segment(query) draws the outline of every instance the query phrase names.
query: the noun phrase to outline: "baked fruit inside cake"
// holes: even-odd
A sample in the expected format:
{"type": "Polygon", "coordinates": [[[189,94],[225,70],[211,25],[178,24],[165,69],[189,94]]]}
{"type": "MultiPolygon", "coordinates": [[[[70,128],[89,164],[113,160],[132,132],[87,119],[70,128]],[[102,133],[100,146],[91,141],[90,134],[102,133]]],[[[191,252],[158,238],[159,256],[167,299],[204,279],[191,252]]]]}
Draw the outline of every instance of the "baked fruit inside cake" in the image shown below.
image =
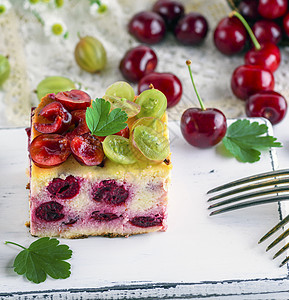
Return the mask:
{"type": "Polygon", "coordinates": [[[56,236],[71,238],[100,235],[121,236],[165,230],[167,226],[167,206],[171,167],[169,147],[165,96],[160,91],[152,89],[144,92],[136,98],[132,89],[126,82],[116,82],[108,88],[104,97],[92,101],[89,95],[82,91],[76,90],[47,95],[41,101],[38,107],[32,112],[31,133],[29,145],[30,162],[30,233],[35,236],[56,236]]]}

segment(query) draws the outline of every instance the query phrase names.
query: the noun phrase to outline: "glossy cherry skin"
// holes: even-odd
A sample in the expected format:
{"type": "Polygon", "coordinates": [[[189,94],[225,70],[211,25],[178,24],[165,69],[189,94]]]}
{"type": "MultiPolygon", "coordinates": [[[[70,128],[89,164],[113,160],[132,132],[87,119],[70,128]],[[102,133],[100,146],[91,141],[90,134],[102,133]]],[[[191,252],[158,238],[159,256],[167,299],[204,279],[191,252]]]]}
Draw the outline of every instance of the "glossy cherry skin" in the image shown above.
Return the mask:
{"type": "Polygon", "coordinates": [[[181,43],[185,45],[197,45],[204,41],[207,35],[208,31],[208,23],[204,16],[198,13],[192,12],[191,12],[181,18],[178,22],[175,28],[174,33],[177,40],[181,43]]]}
{"type": "Polygon", "coordinates": [[[154,71],[157,65],[157,57],[154,51],[149,47],[144,45],[140,45],[127,51],[120,63],[119,69],[124,77],[128,80],[132,82],[138,82],[141,78],[150,73],[154,71]]]}
{"type": "Polygon", "coordinates": [[[288,13],[284,16],[283,21],[283,29],[286,36],[289,37],[289,13],[288,13]]]}
{"type": "Polygon", "coordinates": [[[170,0],[158,0],[154,5],[153,7],[153,11],[159,14],[164,20],[168,29],[170,30],[174,29],[175,26],[178,21],[184,14],[184,7],[182,3],[176,1],[170,0]]]}
{"type": "Polygon", "coordinates": [[[252,65],[242,65],[235,69],[232,75],[231,82],[231,86],[232,90],[236,97],[240,99],[244,100],[248,99],[251,95],[263,90],[274,90],[274,78],[272,72],[261,67],[252,65]]]}
{"type": "Polygon", "coordinates": [[[155,72],[147,75],[140,80],[138,86],[138,92],[139,94],[146,90],[150,89],[150,85],[152,84],[155,88],[159,90],[166,96],[167,100],[167,107],[169,108],[174,106],[180,101],[182,94],[182,85],[180,79],[175,75],[171,73],[159,73],[155,72]]]}
{"type": "Polygon", "coordinates": [[[45,168],[54,167],[61,164],[68,158],[71,153],[69,141],[66,137],[58,134],[42,134],[34,138],[29,147],[30,156],[32,160],[38,167],[45,168]]]}
{"type": "Polygon", "coordinates": [[[164,38],[166,31],[165,23],[162,17],[158,14],[154,12],[146,11],[142,11],[133,16],[128,25],[129,32],[136,38],[141,42],[149,44],[155,44],[159,42],[164,38]]]}
{"type": "Polygon", "coordinates": [[[267,43],[262,45],[261,44],[261,49],[257,50],[258,49],[253,48],[246,53],[245,58],[245,64],[253,65],[257,65],[261,67],[269,70],[272,72],[276,71],[280,64],[281,58],[281,54],[279,49],[275,44],[271,43],[267,43]]]}
{"type": "Polygon", "coordinates": [[[285,15],[286,12],[288,7],[288,0],[259,0],[258,9],[259,14],[263,17],[267,19],[275,19],[285,15]]]}
{"type": "Polygon", "coordinates": [[[71,90],[69,91],[59,92],[54,96],[56,100],[62,104],[67,110],[72,111],[72,110],[85,109],[91,105],[91,98],[86,92],[79,90],[71,90]]]}
{"type": "Polygon", "coordinates": [[[259,43],[265,43],[270,42],[276,44],[277,44],[281,41],[282,35],[281,29],[279,25],[273,21],[269,20],[261,20],[256,22],[252,28],[252,30],[259,43]]]}
{"type": "Polygon", "coordinates": [[[86,133],[90,132],[90,131],[86,123],[86,119],[85,118],[86,114],[86,110],[75,110],[71,112],[72,118],[72,123],[74,124],[74,128],[69,132],[66,135],[66,136],[70,141],[76,136],[82,135],[86,133]]]}
{"type": "Polygon", "coordinates": [[[236,54],[240,52],[244,49],[246,43],[247,37],[247,33],[245,28],[239,19],[235,17],[225,17],[220,21],[215,29],[214,34],[214,43],[217,49],[222,53],[229,56],[236,54]]]}
{"type": "Polygon", "coordinates": [[[258,12],[258,0],[244,0],[239,3],[238,8],[239,11],[246,20],[253,21],[257,20],[260,16],[258,12]]]}
{"type": "Polygon", "coordinates": [[[279,123],[285,117],[287,110],[287,103],[285,98],[280,94],[274,91],[262,91],[257,93],[250,96],[246,103],[246,115],[249,117],[263,117],[269,120],[273,125],[279,123]]]}
{"type": "Polygon", "coordinates": [[[217,109],[209,108],[205,110],[198,108],[190,108],[183,112],[181,119],[181,131],[186,141],[190,144],[196,147],[203,148],[208,148],[213,146],[219,143],[225,135],[227,129],[226,118],[222,112],[217,109]]]}

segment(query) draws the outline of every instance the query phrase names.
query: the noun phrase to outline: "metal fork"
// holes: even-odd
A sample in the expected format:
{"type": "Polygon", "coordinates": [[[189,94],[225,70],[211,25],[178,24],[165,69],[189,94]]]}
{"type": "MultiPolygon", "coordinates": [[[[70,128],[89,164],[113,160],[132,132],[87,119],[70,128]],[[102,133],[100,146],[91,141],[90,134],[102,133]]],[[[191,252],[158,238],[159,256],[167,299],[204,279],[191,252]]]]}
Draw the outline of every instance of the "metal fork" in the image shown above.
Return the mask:
{"type": "MultiPolygon", "coordinates": [[[[214,215],[239,209],[257,205],[282,201],[289,200],[289,169],[285,169],[281,170],[268,172],[246,177],[223,185],[210,190],[208,194],[220,192],[216,195],[208,199],[209,202],[218,201],[210,205],[209,209],[219,208],[210,213],[210,215],[214,215]]],[[[264,241],[289,222],[289,214],[260,239],[259,243],[264,241]]],[[[267,247],[266,251],[270,250],[289,235],[289,229],[287,229],[267,247]]],[[[277,257],[289,248],[289,243],[288,243],[283,247],[274,255],[273,259],[277,257]]],[[[280,267],[289,261],[289,257],[287,257],[281,262],[280,267]]]]}

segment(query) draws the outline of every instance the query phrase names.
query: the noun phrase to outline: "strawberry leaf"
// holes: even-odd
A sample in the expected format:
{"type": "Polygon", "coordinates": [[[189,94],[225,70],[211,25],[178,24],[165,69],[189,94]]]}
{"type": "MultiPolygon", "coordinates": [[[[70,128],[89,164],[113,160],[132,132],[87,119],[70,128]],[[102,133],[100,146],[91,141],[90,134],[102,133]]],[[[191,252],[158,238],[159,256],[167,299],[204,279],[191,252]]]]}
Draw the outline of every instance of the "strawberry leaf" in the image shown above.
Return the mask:
{"type": "Polygon", "coordinates": [[[229,152],[241,162],[247,162],[252,163],[260,160],[261,150],[265,150],[272,147],[282,147],[281,143],[275,141],[278,139],[268,135],[268,127],[264,124],[260,124],[257,122],[252,122],[252,123],[248,120],[238,120],[229,126],[227,130],[226,135],[223,140],[223,144],[229,152]]]}
{"type": "Polygon", "coordinates": [[[45,237],[37,240],[30,245],[28,249],[18,244],[11,242],[4,242],[7,244],[13,244],[18,246],[24,249],[17,255],[15,259],[13,264],[15,272],[20,275],[24,275],[29,281],[36,283],[40,283],[45,281],[48,275],[55,279],[64,279],[69,277],[71,273],[70,270],[70,263],[63,261],[71,258],[72,252],[67,245],[59,245],[59,241],[54,238],[45,237]]]}
{"type": "Polygon", "coordinates": [[[118,132],[123,129],[127,126],[126,122],[128,118],[127,113],[123,111],[119,108],[114,109],[110,112],[111,106],[110,102],[106,101],[101,98],[97,98],[92,103],[92,107],[87,108],[86,113],[86,122],[88,127],[93,135],[100,136],[105,136],[113,134],[118,132]]]}

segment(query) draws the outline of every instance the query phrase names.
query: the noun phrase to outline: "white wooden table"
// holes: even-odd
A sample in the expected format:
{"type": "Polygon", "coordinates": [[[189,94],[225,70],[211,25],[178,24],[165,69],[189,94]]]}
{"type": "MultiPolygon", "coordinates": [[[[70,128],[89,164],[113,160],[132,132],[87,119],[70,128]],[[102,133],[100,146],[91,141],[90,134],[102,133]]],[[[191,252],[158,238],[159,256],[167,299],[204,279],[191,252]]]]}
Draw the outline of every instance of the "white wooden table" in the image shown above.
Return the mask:
{"type": "MultiPolygon", "coordinates": [[[[169,212],[169,227],[167,232],[113,239],[98,237],[76,240],[60,240],[73,250],[71,277],[65,280],[48,280],[38,285],[29,282],[24,278],[14,273],[12,266],[13,260],[20,249],[10,245],[4,245],[4,241],[9,240],[27,246],[36,239],[30,236],[29,230],[23,225],[28,218],[28,192],[24,189],[27,182],[25,171],[27,164],[26,138],[24,129],[0,129],[0,136],[0,258],[0,299],[89,299],[93,298],[102,299],[120,298],[125,299],[144,299],[199,298],[210,297],[214,299],[286,299],[289,291],[288,266],[278,267],[284,255],[280,259],[272,260],[274,250],[269,253],[264,252],[269,242],[257,245],[259,238],[279,221],[280,213],[285,214],[286,206],[281,213],[277,204],[269,204],[212,217],[208,217],[206,191],[220,184],[248,175],[271,170],[278,165],[274,152],[264,153],[260,162],[252,164],[243,164],[221,154],[219,149],[198,150],[188,145],[180,135],[178,123],[170,123],[173,168],[169,212]]],[[[286,120],[275,128],[275,136],[285,144],[283,148],[277,150],[280,168],[288,167],[289,160],[289,138],[287,132],[289,115],[286,120]]]]}

